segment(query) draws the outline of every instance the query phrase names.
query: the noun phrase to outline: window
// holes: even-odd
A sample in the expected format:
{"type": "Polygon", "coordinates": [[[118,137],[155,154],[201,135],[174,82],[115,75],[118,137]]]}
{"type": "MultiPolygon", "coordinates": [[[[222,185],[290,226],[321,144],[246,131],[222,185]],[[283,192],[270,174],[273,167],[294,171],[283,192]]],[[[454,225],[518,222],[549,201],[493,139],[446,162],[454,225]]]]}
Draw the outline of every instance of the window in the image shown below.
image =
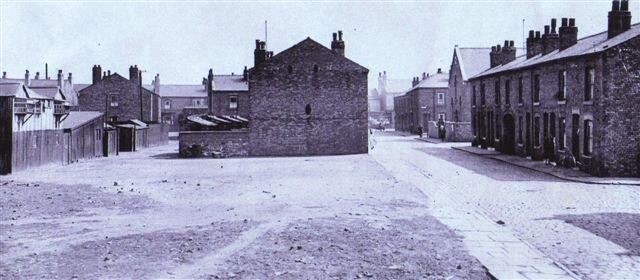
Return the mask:
{"type": "Polygon", "coordinates": [[[522,144],[523,142],[523,117],[521,116],[519,116],[518,121],[518,143],[522,144]]]}
{"type": "Polygon", "coordinates": [[[565,148],[566,144],[566,134],[565,132],[566,122],[564,117],[560,117],[562,118],[559,118],[559,132],[558,147],[561,151],[562,150],[565,148]]]}
{"type": "Polygon", "coordinates": [[[533,94],[533,102],[535,103],[539,103],[540,101],[540,77],[537,73],[533,78],[533,90],[532,88],[533,94]]]}
{"type": "Polygon", "coordinates": [[[501,82],[497,81],[494,83],[495,93],[495,104],[501,104],[501,96],[500,87],[500,83],[501,82]]]}
{"type": "Polygon", "coordinates": [[[236,96],[230,96],[229,101],[229,108],[232,109],[237,109],[238,107],[238,97],[236,96]]]}
{"type": "Polygon", "coordinates": [[[288,73],[291,74],[293,72],[293,68],[290,64],[287,68],[288,73]]]}
{"type": "Polygon", "coordinates": [[[476,106],[476,88],[475,84],[472,88],[472,105],[475,106],[476,106]]]}
{"type": "Polygon", "coordinates": [[[595,77],[595,70],[593,67],[589,67],[586,71],[585,80],[585,92],[584,101],[588,101],[592,100],[594,91],[595,77]]]}
{"type": "Polygon", "coordinates": [[[509,105],[510,103],[510,98],[511,86],[511,82],[510,80],[506,80],[505,83],[505,104],[509,105]]]}
{"type": "Polygon", "coordinates": [[[445,99],[444,99],[445,97],[443,92],[439,92],[438,94],[437,92],[437,103],[441,105],[444,104],[445,104],[445,99]]]}
{"type": "Polygon", "coordinates": [[[192,100],[193,106],[197,107],[201,107],[203,104],[203,99],[195,99],[193,101],[192,100]]]}
{"type": "Polygon", "coordinates": [[[442,119],[444,122],[446,119],[445,113],[439,113],[438,116],[438,120],[442,119]]]}
{"type": "Polygon", "coordinates": [[[313,70],[314,74],[315,73],[319,72],[319,67],[316,63],[316,65],[314,65],[313,70]]]}
{"type": "Polygon", "coordinates": [[[499,114],[495,116],[496,131],[495,136],[496,139],[501,139],[501,135],[502,129],[500,120],[500,116],[499,114]]]}
{"type": "Polygon", "coordinates": [[[521,77],[519,77],[518,82],[518,103],[521,104],[523,103],[523,78],[521,77]]]}
{"type": "Polygon", "coordinates": [[[96,140],[102,140],[102,133],[101,129],[97,129],[95,130],[96,132],[96,140]]]}
{"type": "Polygon", "coordinates": [[[306,115],[310,115],[312,111],[311,105],[309,104],[307,104],[305,108],[305,111],[306,115]]]}
{"type": "Polygon", "coordinates": [[[481,84],[480,93],[481,105],[483,105],[484,106],[486,101],[485,98],[485,84],[483,84],[485,83],[481,84]]]}
{"type": "Polygon", "coordinates": [[[563,70],[559,72],[558,77],[558,91],[557,98],[559,101],[563,101],[566,100],[566,72],[567,71],[563,70]]]}
{"type": "Polygon", "coordinates": [[[165,100],[164,103],[164,109],[171,109],[171,100],[165,100]]]}
{"type": "Polygon", "coordinates": [[[110,104],[111,107],[118,107],[119,105],[117,101],[111,101],[110,104]]]}
{"type": "Polygon", "coordinates": [[[593,122],[590,120],[585,120],[584,123],[584,141],[583,154],[589,156],[587,155],[591,155],[592,151],[593,139],[593,122]]]}
{"type": "Polygon", "coordinates": [[[540,118],[541,117],[538,116],[534,117],[534,127],[533,138],[534,146],[540,146],[540,118]]]}

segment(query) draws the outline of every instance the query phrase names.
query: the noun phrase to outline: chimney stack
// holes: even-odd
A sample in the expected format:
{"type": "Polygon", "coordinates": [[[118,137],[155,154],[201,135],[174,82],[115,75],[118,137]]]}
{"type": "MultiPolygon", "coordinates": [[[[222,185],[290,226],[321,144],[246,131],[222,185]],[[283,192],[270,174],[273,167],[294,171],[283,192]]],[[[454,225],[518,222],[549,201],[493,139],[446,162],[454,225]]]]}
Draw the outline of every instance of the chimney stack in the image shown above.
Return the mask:
{"type": "Polygon", "coordinates": [[[422,76],[422,80],[426,79],[427,76],[425,71],[424,73],[423,71],[422,76]]]}
{"type": "Polygon", "coordinates": [[[621,1],[617,0],[612,1],[612,10],[608,14],[608,38],[614,37],[630,29],[631,23],[631,13],[629,10],[629,0],[623,0],[621,1]]]}
{"type": "Polygon", "coordinates": [[[159,74],[158,72],[154,78],[153,84],[154,86],[154,93],[158,94],[159,96],[160,92],[160,79],[159,74]]]}
{"type": "Polygon", "coordinates": [[[492,46],[491,48],[490,57],[490,68],[493,68],[499,65],[500,65],[500,55],[501,55],[498,51],[496,46],[492,46]]]}
{"type": "Polygon", "coordinates": [[[243,81],[247,81],[248,80],[248,76],[249,72],[247,66],[244,66],[243,73],[243,81]]]}
{"type": "Polygon", "coordinates": [[[527,59],[528,59],[542,53],[543,50],[542,45],[542,40],[539,31],[535,31],[531,30],[529,32],[529,36],[526,41],[527,55],[527,59]]]}
{"type": "Polygon", "coordinates": [[[39,72],[36,72],[36,74],[34,78],[36,80],[40,79],[39,78],[39,72]]]}
{"type": "Polygon", "coordinates": [[[72,74],[70,71],[68,74],[68,82],[70,86],[73,86],[72,74]]]}
{"type": "Polygon", "coordinates": [[[502,48],[501,58],[500,60],[502,65],[508,64],[509,63],[515,60],[516,56],[516,47],[515,49],[514,41],[505,40],[504,42],[504,46],[502,48]]]}
{"type": "Polygon", "coordinates": [[[259,65],[266,61],[267,57],[266,44],[264,41],[256,40],[255,42],[256,46],[254,52],[254,67],[259,65]]]}
{"type": "Polygon", "coordinates": [[[7,73],[8,72],[4,71],[2,77],[2,79],[6,79],[6,75],[7,73]]]}
{"type": "Polygon", "coordinates": [[[92,69],[92,84],[97,84],[101,79],[101,71],[102,73],[101,66],[99,65],[94,65],[92,69]]]}
{"type": "Polygon", "coordinates": [[[48,63],[45,63],[45,79],[48,80],[49,80],[48,69],[48,63]]]}
{"type": "Polygon", "coordinates": [[[133,65],[135,66],[130,66],[129,71],[129,80],[136,80],[138,79],[140,74],[139,75],[139,70],[137,65],[133,65]]]}
{"type": "Polygon", "coordinates": [[[111,71],[109,70],[107,70],[107,76],[111,76],[111,71]]]}
{"type": "Polygon", "coordinates": [[[575,19],[571,18],[570,19],[562,18],[561,25],[559,29],[559,46],[560,50],[566,49],[576,44],[577,42],[577,37],[578,29],[575,25],[575,19]]]}
{"type": "Polygon", "coordinates": [[[208,110],[210,114],[212,113],[213,103],[213,71],[210,67],[206,82],[207,91],[208,101],[209,99],[208,106],[208,110]]]}
{"type": "Polygon", "coordinates": [[[30,81],[29,70],[25,70],[25,74],[24,83],[25,86],[29,86],[30,85],[30,81]]]}
{"type": "Polygon", "coordinates": [[[545,55],[559,48],[560,44],[560,41],[559,36],[556,32],[556,20],[555,18],[551,20],[551,26],[545,26],[545,34],[542,38],[542,51],[543,55],[545,55]]]}
{"type": "Polygon", "coordinates": [[[331,49],[342,56],[345,56],[345,44],[342,38],[343,33],[341,32],[343,31],[338,31],[337,33],[333,33],[333,39],[331,43],[331,49]]]}
{"type": "Polygon", "coordinates": [[[62,88],[62,81],[63,77],[62,70],[60,69],[58,70],[57,79],[57,84],[59,88],[62,88]]]}

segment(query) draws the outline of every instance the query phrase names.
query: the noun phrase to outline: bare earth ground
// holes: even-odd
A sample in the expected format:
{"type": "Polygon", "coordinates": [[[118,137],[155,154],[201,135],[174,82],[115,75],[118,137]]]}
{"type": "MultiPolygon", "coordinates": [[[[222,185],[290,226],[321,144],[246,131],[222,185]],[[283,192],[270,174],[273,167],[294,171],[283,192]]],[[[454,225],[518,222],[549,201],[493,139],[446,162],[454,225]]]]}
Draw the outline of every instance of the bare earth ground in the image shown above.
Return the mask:
{"type": "Polygon", "coordinates": [[[375,278],[488,279],[482,264],[468,254],[459,236],[430,215],[426,196],[415,187],[398,181],[369,155],[323,157],[179,160],[167,155],[176,151],[176,142],[171,145],[65,166],[44,167],[0,178],[0,279],[61,278],[67,279],[122,278],[180,278],[263,279],[375,278]]]}

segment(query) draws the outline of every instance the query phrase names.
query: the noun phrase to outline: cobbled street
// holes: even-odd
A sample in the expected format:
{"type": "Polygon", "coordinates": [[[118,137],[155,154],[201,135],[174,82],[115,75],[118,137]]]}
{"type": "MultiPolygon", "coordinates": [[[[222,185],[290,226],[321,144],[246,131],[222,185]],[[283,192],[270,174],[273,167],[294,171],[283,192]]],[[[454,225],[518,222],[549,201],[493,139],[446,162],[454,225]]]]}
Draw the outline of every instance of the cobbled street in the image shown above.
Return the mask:
{"type": "Polygon", "coordinates": [[[183,160],[176,157],[176,143],[118,156],[82,162],[69,167],[53,166],[2,177],[0,184],[0,279],[61,278],[109,278],[312,279],[329,278],[344,279],[371,278],[486,279],[539,278],[640,279],[639,187],[616,185],[607,186],[572,183],[449,148],[453,144],[431,144],[392,132],[374,134],[370,155],[314,157],[183,160]]]}

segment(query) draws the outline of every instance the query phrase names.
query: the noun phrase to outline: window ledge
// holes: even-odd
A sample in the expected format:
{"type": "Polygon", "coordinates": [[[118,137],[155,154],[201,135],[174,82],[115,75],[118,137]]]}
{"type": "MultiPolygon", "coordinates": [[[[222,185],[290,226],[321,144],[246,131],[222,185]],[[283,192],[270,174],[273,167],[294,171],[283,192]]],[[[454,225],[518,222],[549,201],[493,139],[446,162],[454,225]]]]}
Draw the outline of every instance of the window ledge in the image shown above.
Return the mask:
{"type": "Polygon", "coordinates": [[[523,143],[517,143],[518,148],[519,147],[523,147],[524,146],[523,143]]]}
{"type": "Polygon", "coordinates": [[[583,105],[593,105],[593,101],[591,100],[587,101],[583,101],[583,105]]]}
{"type": "Polygon", "coordinates": [[[594,158],[593,157],[593,155],[589,155],[581,154],[581,158],[590,159],[594,158]]]}
{"type": "Polygon", "coordinates": [[[533,106],[540,106],[540,102],[535,102],[534,101],[533,106]]]}
{"type": "Polygon", "coordinates": [[[525,105],[522,103],[518,103],[518,104],[519,107],[523,107],[525,105]]]}
{"type": "Polygon", "coordinates": [[[566,104],[566,100],[560,100],[556,103],[559,105],[565,105],[566,104]]]}

